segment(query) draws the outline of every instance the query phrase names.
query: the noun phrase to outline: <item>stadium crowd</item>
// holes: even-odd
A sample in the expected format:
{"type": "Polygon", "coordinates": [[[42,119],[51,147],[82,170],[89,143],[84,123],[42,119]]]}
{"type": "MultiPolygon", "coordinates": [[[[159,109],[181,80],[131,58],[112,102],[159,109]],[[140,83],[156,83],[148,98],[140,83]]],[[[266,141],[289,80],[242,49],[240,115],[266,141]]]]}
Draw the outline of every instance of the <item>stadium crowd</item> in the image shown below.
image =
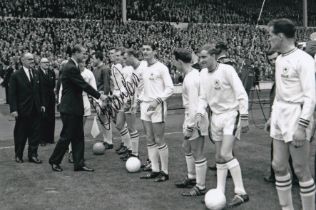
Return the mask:
{"type": "MultiPolygon", "coordinates": [[[[138,49],[144,41],[149,40],[155,42],[159,50],[158,56],[171,70],[174,80],[177,76],[177,73],[172,65],[172,51],[178,47],[186,47],[196,52],[203,43],[223,41],[228,44],[228,54],[237,64],[236,68],[239,73],[245,68],[255,68],[260,70],[260,80],[269,80],[272,75],[270,66],[267,64],[265,54],[268,47],[266,41],[267,31],[262,28],[255,29],[255,27],[250,25],[190,24],[185,30],[181,30],[168,23],[152,22],[138,22],[132,21],[124,24],[119,21],[74,20],[44,19],[24,19],[13,18],[0,20],[1,29],[0,34],[0,50],[1,66],[11,66],[16,67],[19,63],[19,57],[23,51],[28,51],[34,53],[36,62],[39,62],[39,57],[47,57],[51,62],[53,68],[57,69],[61,61],[68,58],[67,52],[75,43],[79,43],[86,47],[90,53],[96,50],[101,50],[104,54],[108,53],[108,50],[116,46],[122,46],[138,49]],[[254,49],[249,52],[255,34],[254,49]]],[[[297,40],[302,41],[307,40],[313,29],[307,29],[301,28],[297,34],[297,40]]],[[[173,81],[177,83],[180,81],[173,81]]]]}
{"type": "MultiPolygon", "coordinates": [[[[252,1],[248,0],[235,1],[231,0],[212,0],[208,1],[196,0],[183,0],[179,1],[157,0],[150,1],[148,0],[139,0],[135,1],[127,1],[127,15],[129,19],[143,21],[156,21],[206,23],[224,23],[229,24],[256,23],[262,2],[261,0],[252,1]]],[[[24,1],[18,0],[3,0],[0,4],[0,16],[28,17],[41,17],[70,18],[118,20],[121,18],[121,1],[109,0],[89,0],[85,1],[81,0],[57,0],[53,1],[35,0],[28,0],[24,1]]],[[[267,0],[265,6],[260,23],[265,24],[269,22],[272,18],[283,17],[293,19],[297,24],[302,25],[302,1],[294,0],[289,1],[283,0],[275,0],[277,1],[267,0]]],[[[309,26],[316,26],[316,3],[311,0],[308,0],[309,26]]]]}

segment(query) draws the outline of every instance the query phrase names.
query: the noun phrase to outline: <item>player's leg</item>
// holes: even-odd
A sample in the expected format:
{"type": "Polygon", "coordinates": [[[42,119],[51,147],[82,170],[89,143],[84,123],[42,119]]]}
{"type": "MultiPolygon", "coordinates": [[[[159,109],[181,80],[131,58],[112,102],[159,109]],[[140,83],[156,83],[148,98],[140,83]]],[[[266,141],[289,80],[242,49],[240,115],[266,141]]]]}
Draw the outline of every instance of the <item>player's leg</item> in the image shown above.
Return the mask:
{"type": "Polygon", "coordinates": [[[309,160],[310,154],[310,142],[306,141],[304,145],[301,147],[296,148],[291,143],[289,146],[290,153],[292,157],[294,170],[296,175],[299,180],[300,190],[300,195],[301,197],[303,210],[314,210],[315,208],[315,186],[310,169],[309,165],[310,159],[309,160]]]}
{"type": "Polygon", "coordinates": [[[156,144],[154,135],[153,126],[151,121],[148,121],[142,120],[143,125],[145,134],[146,136],[148,152],[148,155],[151,162],[152,172],[140,177],[142,179],[150,179],[155,178],[160,175],[159,164],[159,158],[158,145],[156,144]]]}
{"type": "Polygon", "coordinates": [[[222,141],[215,141],[215,149],[216,153],[215,154],[216,160],[217,178],[217,189],[221,190],[225,195],[226,180],[228,171],[228,169],[226,165],[225,160],[221,158],[220,154],[222,145],[222,141]]]}
{"type": "Polygon", "coordinates": [[[131,138],[131,142],[132,156],[138,157],[139,155],[139,134],[137,129],[136,128],[136,113],[127,113],[125,114],[126,118],[127,126],[129,130],[131,138]]]}
{"type": "Polygon", "coordinates": [[[272,138],[270,149],[271,147],[270,152],[270,170],[268,171],[268,175],[264,177],[264,180],[267,182],[275,183],[275,175],[272,167],[273,153],[273,140],[272,138]]]}
{"type": "Polygon", "coordinates": [[[165,123],[163,122],[159,122],[157,123],[152,123],[153,130],[154,134],[155,141],[158,146],[159,155],[161,163],[161,172],[159,177],[154,181],[159,182],[160,182],[168,180],[169,178],[168,166],[169,152],[168,146],[166,142],[164,137],[165,129],[165,123]]]}
{"type": "Polygon", "coordinates": [[[227,204],[230,207],[234,207],[246,202],[249,201],[249,197],[246,192],[243,183],[241,170],[239,162],[235,156],[234,158],[232,151],[233,151],[234,143],[236,139],[235,136],[231,135],[224,135],[220,152],[221,159],[223,159],[227,168],[230,172],[234,183],[234,189],[235,195],[231,202],[227,204]]]}
{"type": "Polygon", "coordinates": [[[293,164],[292,156],[290,156],[289,159],[289,164],[291,172],[292,178],[292,184],[295,185],[299,185],[299,181],[295,173],[294,167],[293,164]]]}
{"type": "Polygon", "coordinates": [[[186,163],[187,169],[187,176],[182,180],[176,183],[175,182],[176,187],[181,188],[190,188],[196,185],[196,176],[195,165],[195,161],[193,155],[191,151],[191,146],[189,140],[184,139],[182,145],[183,151],[184,149],[186,163]]]}
{"type": "Polygon", "coordinates": [[[205,157],[203,153],[204,145],[204,136],[199,136],[198,138],[190,140],[191,149],[195,160],[196,182],[196,186],[195,186],[188,192],[183,193],[182,195],[187,196],[197,196],[204,195],[206,192],[205,182],[206,176],[207,166],[207,162],[205,157]]]}
{"type": "Polygon", "coordinates": [[[117,152],[119,155],[124,154],[130,151],[131,151],[130,133],[129,132],[127,127],[125,115],[124,111],[120,111],[117,113],[116,120],[116,127],[120,132],[121,138],[123,143],[125,147],[120,150],[117,152]]]}
{"type": "Polygon", "coordinates": [[[113,149],[113,136],[112,132],[111,118],[107,115],[101,115],[103,116],[99,116],[103,119],[103,125],[101,125],[102,130],[103,142],[105,149],[113,149]]]}
{"type": "Polygon", "coordinates": [[[289,155],[290,155],[289,150],[289,144],[284,142],[285,141],[277,140],[273,140],[273,159],[272,164],[274,172],[275,172],[276,186],[277,191],[279,199],[279,202],[282,208],[282,210],[294,210],[292,199],[292,195],[291,191],[292,187],[292,182],[288,167],[289,155]]]}

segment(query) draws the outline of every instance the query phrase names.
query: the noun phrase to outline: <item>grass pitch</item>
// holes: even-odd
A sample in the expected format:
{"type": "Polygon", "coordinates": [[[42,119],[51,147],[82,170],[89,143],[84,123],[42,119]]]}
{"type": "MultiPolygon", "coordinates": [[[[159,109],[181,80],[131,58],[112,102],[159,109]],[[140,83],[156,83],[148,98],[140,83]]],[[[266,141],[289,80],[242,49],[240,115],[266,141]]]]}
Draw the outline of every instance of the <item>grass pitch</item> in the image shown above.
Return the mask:
{"type": "MultiPolygon", "coordinates": [[[[125,169],[125,164],[113,150],[106,151],[105,155],[99,156],[92,155],[92,145],[97,140],[101,140],[100,136],[96,140],[91,137],[90,132],[92,121],[88,121],[86,127],[86,151],[85,156],[87,165],[95,169],[95,173],[73,172],[73,165],[68,163],[66,157],[61,165],[65,171],[61,173],[52,172],[48,160],[55,145],[51,145],[39,148],[39,156],[45,163],[38,165],[27,162],[25,151],[23,164],[18,164],[13,161],[14,152],[12,139],[0,141],[0,210],[42,210],[46,209],[75,210],[118,210],[122,209],[129,210],[204,210],[205,208],[201,201],[203,197],[181,197],[182,189],[175,188],[174,182],[186,176],[186,165],[184,155],[181,146],[183,137],[181,132],[183,113],[175,113],[168,116],[166,127],[166,137],[169,148],[169,166],[170,180],[163,183],[156,183],[152,180],[144,180],[138,179],[142,172],[130,174],[125,169]]],[[[276,210],[280,209],[274,185],[265,183],[263,179],[269,166],[270,158],[270,140],[268,136],[261,128],[263,124],[262,116],[258,109],[251,113],[256,122],[252,122],[249,133],[242,135],[242,140],[237,142],[235,152],[241,166],[245,188],[250,197],[250,202],[234,209],[238,210],[276,210]]],[[[205,153],[208,160],[208,165],[214,163],[214,146],[206,140],[205,153]]],[[[206,184],[208,189],[214,188],[216,184],[215,172],[208,170],[206,184]]],[[[293,186],[293,197],[295,209],[300,209],[299,187],[293,186]]],[[[143,135],[140,140],[140,157],[144,162],[147,152],[145,139],[143,135]]],[[[233,197],[233,186],[232,179],[228,179],[226,190],[227,201],[233,197]]],[[[60,119],[56,123],[56,134],[58,134],[61,126],[60,119]]],[[[137,124],[141,134],[144,134],[139,120],[137,124]]],[[[114,143],[117,147],[120,141],[116,139],[114,143]]],[[[117,131],[113,136],[118,137],[117,131]]]]}

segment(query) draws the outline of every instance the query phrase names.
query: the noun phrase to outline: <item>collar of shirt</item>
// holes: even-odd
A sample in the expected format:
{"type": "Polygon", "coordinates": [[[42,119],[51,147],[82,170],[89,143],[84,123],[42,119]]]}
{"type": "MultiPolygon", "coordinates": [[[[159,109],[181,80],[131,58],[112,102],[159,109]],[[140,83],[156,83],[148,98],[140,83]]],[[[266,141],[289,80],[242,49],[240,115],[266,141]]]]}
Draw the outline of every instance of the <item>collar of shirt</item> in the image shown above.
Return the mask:
{"type": "Polygon", "coordinates": [[[41,68],[42,72],[46,75],[48,72],[48,71],[41,68]]]}
{"type": "Polygon", "coordinates": [[[78,63],[72,58],[71,57],[72,60],[75,64],[77,68],[79,68],[78,63]]]}
{"type": "Polygon", "coordinates": [[[97,64],[97,68],[101,68],[103,66],[103,62],[100,62],[98,66],[97,64]]]}
{"type": "Polygon", "coordinates": [[[30,74],[30,70],[27,68],[23,66],[23,69],[27,76],[29,80],[30,81],[31,81],[30,74]]]}
{"type": "Polygon", "coordinates": [[[215,68],[213,70],[209,70],[208,68],[208,71],[210,73],[215,72],[218,68],[219,67],[219,63],[217,63],[215,68]]]}
{"type": "Polygon", "coordinates": [[[218,57],[217,60],[217,61],[223,58],[224,58],[228,57],[226,55],[222,55],[218,57]]]}

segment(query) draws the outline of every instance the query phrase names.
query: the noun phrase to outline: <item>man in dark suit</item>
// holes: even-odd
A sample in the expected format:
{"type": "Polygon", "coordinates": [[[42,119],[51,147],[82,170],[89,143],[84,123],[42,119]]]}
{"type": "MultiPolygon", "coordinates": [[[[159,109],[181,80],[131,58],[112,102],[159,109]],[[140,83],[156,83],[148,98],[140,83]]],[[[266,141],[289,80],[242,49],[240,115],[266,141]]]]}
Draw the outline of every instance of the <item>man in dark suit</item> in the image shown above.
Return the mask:
{"type": "Polygon", "coordinates": [[[86,50],[80,45],[75,45],[72,50],[72,56],[67,63],[63,66],[61,78],[62,88],[62,95],[60,105],[60,110],[63,127],[60,134],[60,138],[56,146],[54,151],[49,160],[53,171],[61,172],[62,170],[60,164],[67,149],[71,141],[73,151],[74,171],[85,171],[92,172],[94,170],[86,166],[84,162],[84,135],[83,120],[84,108],[83,104],[82,91],[84,91],[95,98],[105,100],[107,97],[97,91],[87,83],[85,82],[80,73],[78,63],[82,62],[84,58],[86,50]]]}
{"type": "Polygon", "coordinates": [[[13,73],[10,79],[10,111],[12,115],[16,120],[14,131],[15,155],[15,159],[17,163],[23,163],[23,153],[24,149],[27,139],[29,144],[28,151],[28,155],[29,161],[38,164],[42,162],[38,158],[38,154],[37,152],[40,139],[40,118],[41,112],[45,112],[44,101],[43,95],[40,90],[40,86],[39,77],[37,72],[32,70],[34,66],[34,56],[30,53],[24,53],[21,58],[22,65],[21,69],[13,73]]]}
{"type": "Polygon", "coordinates": [[[41,130],[40,145],[45,146],[47,142],[48,143],[53,144],[54,142],[55,120],[55,95],[54,91],[55,85],[55,78],[56,80],[55,72],[49,69],[49,60],[46,58],[42,58],[40,61],[40,65],[39,72],[38,70],[41,86],[41,90],[45,98],[45,103],[44,105],[46,109],[45,113],[42,114],[41,119],[41,130]]]}

